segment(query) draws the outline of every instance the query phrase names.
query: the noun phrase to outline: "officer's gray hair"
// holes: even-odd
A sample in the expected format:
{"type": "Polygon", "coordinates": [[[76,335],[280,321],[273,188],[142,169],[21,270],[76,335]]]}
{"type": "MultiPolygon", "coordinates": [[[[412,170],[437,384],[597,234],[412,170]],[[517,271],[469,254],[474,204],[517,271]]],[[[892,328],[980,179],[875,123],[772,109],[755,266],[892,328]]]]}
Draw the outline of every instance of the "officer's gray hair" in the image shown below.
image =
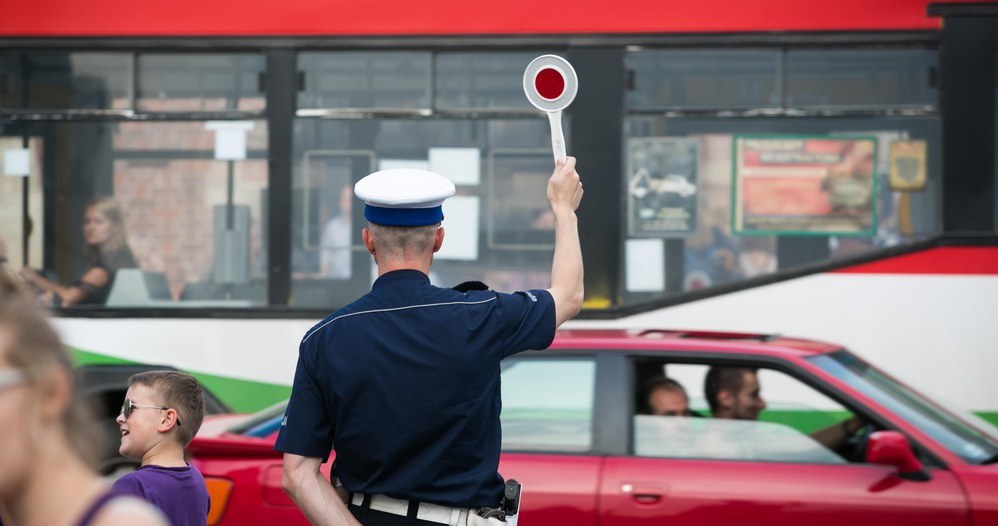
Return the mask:
{"type": "Polygon", "coordinates": [[[373,241],[376,250],[391,257],[411,257],[431,253],[435,240],[435,234],[441,223],[432,225],[412,227],[392,226],[369,223],[369,229],[372,233],[373,241]]]}

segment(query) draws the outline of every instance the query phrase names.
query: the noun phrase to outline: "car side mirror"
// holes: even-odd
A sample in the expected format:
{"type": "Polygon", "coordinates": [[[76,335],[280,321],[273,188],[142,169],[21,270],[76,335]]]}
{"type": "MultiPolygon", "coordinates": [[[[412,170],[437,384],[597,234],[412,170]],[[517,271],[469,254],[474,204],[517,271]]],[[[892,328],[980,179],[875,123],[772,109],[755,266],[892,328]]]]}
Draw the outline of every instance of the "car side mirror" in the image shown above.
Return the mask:
{"type": "Polygon", "coordinates": [[[892,466],[898,469],[898,475],[906,480],[919,481],[926,481],[931,478],[923,465],[916,457],[906,437],[897,431],[878,431],[869,435],[866,453],[866,462],[873,464],[892,466]]]}

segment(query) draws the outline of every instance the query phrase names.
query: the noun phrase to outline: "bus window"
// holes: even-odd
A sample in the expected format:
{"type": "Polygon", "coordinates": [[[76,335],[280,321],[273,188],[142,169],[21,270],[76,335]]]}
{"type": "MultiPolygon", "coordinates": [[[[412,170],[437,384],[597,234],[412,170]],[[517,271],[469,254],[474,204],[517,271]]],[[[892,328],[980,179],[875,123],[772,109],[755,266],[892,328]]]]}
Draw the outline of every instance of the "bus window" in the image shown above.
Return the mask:
{"type": "MultiPolygon", "coordinates": [[[[216,136],[213,125],[206,121],[138,122],[82,122],[38,124],[34,129],[53,139],[45,144],[56,151],[54,164],[45,166],[44,175],[52,180],[53,200],[64,205],[43,211],[33,205],[31,213],[37,223],[29,238],[32,247],[44,244],[44,258],[35,265],[45,271],[52,282],[67,286],[78,285],[89,269],[102,264],[108,267],[111,281],[75,308],[130,307],[243,307],[266,304],[265,244],[262,237],[267,183],[267,129],[265,121],[248,121],[245,126],[246,158],[241,160],[219,160],[215,158],[216,136]],[[122,249],[131,255],[115,265],[107,262],[108,253],[85,235],[84,224],[95,202],[121,216],[111,222],[124,235],[122,249]],[[41,228],[41,218],[55,225],[51,230],[41,228]],[[119,268],[128,270],[118,277],[119,268]]],[[[5,178],[4,199],[11,199],[13,178],[5,178]]]]}
{"type": "Polygon", "coordinates": [[[23,137],[0,136],[0,214],[0,263],[15,271],[25,266],[38,269],[42,267],[43,257],[41,235],[30,235],[34,231],[41,232],[44,226],[42,185],[41,178],[41,162],[42,140],[36,137],[29,138],[26,149],[23,137]]]}

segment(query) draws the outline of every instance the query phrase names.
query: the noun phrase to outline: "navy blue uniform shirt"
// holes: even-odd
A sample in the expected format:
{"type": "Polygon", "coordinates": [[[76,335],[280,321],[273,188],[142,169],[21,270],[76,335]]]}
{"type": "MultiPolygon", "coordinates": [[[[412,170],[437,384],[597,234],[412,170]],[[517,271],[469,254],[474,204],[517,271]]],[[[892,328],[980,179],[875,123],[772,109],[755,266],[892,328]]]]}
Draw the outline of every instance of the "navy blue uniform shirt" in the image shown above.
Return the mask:
{"type": "Polygon", "coordinates": [[[336,451],[334,471],[347,490],[460,507],[498,506],[504,483],[497,471],[501,442],[500,360],[527,349],[542,349],[551,345],[555,330],[555,301],[544,289],[508,294],[486,291],[461,292],[431,285],[427,276],[416,270],[398,270],[381,275],[367,295],[328,316],[303,336],[292,393],[275,449],[307,457],[327,458],[333,445],[336,451]]]}

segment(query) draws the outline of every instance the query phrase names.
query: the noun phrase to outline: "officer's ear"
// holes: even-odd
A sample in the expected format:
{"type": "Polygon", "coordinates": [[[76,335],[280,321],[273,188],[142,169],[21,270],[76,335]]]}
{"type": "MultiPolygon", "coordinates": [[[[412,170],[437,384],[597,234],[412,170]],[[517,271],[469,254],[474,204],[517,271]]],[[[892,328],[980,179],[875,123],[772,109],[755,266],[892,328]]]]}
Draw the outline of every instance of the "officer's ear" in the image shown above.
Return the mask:
{"type": "Polygon", "coordinates": [[[376,252],[373,240],[373,235],[369,228],[364,227],[362,231],[362,238],[364,245],[367,250],[372,256],[376,256],[376,252]]]}
{"type": "Polygon", "coordinates": [[[443,227],[438,227],[435,233],[435,237],[433,249],[434,253],[438,252],[441,248],[444,237],[445,232],[443,227]]]}

